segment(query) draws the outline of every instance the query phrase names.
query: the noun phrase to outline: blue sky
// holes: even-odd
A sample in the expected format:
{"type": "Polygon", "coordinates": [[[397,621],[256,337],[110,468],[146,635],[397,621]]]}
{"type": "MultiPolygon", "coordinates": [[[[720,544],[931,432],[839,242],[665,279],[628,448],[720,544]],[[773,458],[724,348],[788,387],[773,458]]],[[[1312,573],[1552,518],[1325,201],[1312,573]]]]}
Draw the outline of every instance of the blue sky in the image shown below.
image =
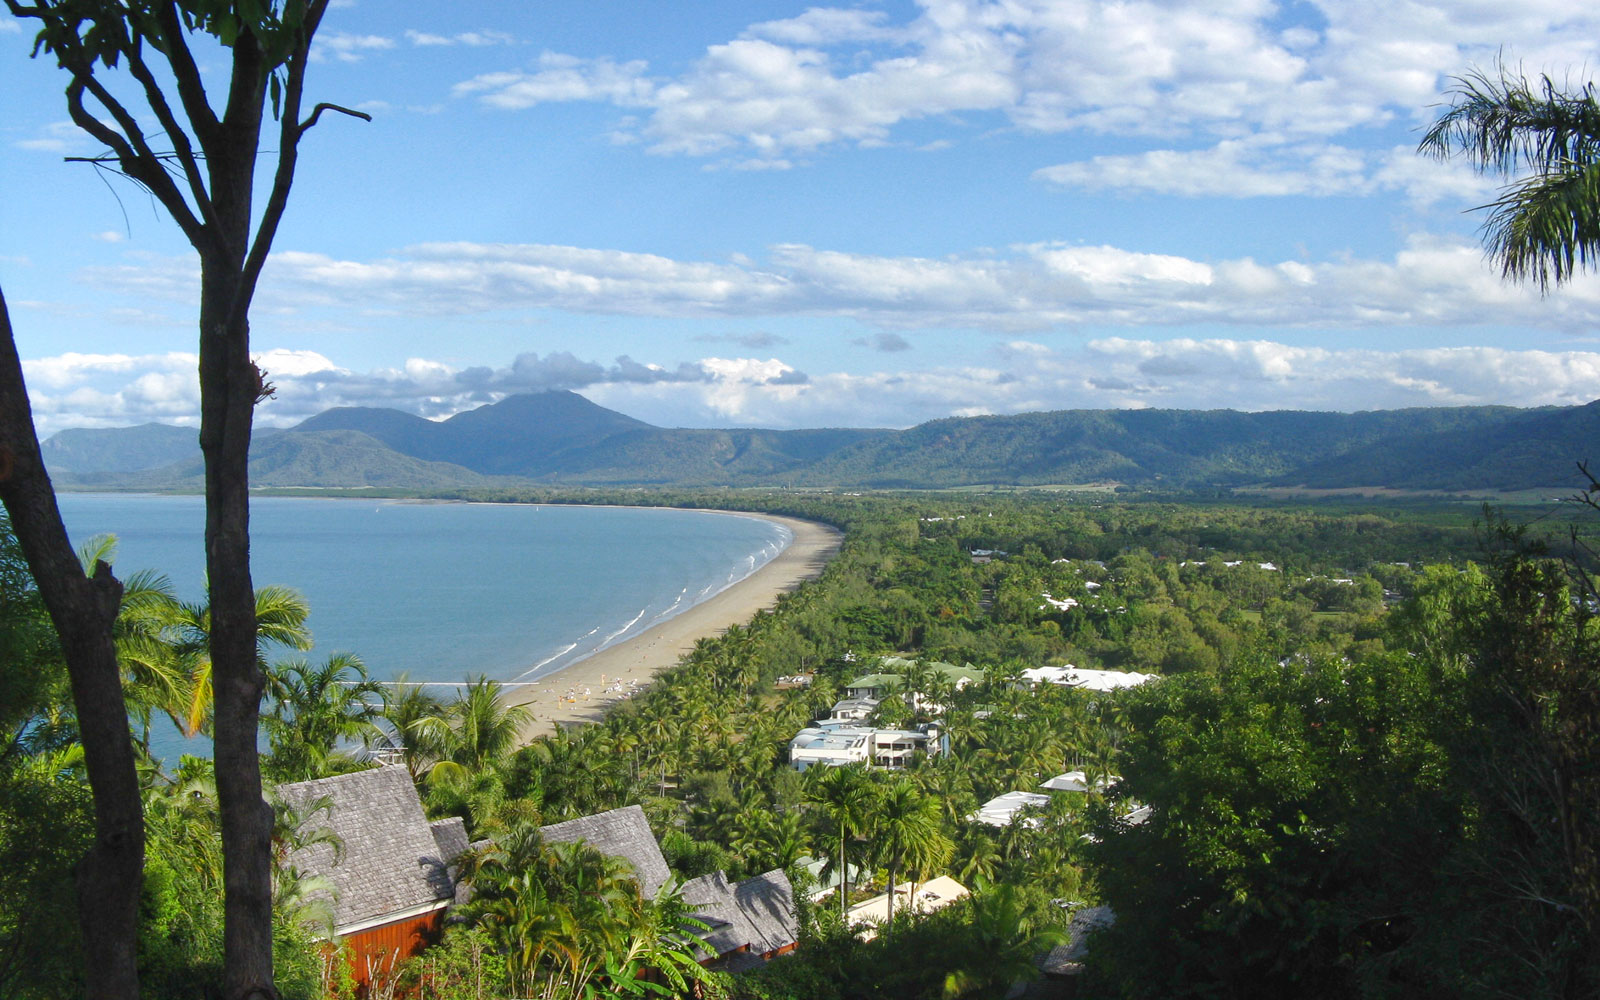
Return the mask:
{"type": "MultiPolygon", "coordinates": [[[[653,423],[674,426],[905,426],[941,416],[1087,407],[1364,409],[1427,405],[1584,403],[1600,394],[1600,280],[1587,275],[1552,296],[1502,284],[1477,247],[1474,207],[1494,197],[1496,181],[1413,153],[1453,76],[1505,62],[1579,85],[1600,65],[1600,10],[1587,3],[949,0],[809,7],[795,2],[335,4],[319,36],[309,95],[371,112],[373,123],[326,117],[304,141],[297,185],[253,314],[254,344],[279,391],[258,420],[286,426],[333,405],[386,405],[437,418],[518,392],[562,387],[653,423]]],[[[0,18],[0,178],[0,283],[10,304],[41,430],[195,420],[195,256],[146,195],[62,157],[96,151],[67,121],[60,72],[29,57],[31,26],[0,18]]]]}

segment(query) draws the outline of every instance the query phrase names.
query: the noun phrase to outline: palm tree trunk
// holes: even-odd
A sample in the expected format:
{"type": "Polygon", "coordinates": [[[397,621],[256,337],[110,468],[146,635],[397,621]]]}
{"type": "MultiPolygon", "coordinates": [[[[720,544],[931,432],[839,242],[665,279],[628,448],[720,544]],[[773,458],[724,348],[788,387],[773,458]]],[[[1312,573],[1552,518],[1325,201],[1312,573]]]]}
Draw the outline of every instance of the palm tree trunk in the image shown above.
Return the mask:
{"type": "Polygon", "coordinates": [[[894,911],[894,899],[896,868],[892,861],[888,873],[888,884],[886,936],[892,942],[894,911]]]}
{"type": "Polygon", "coordinates": [[[840,887],[839,894],[841,919],[847,919],[847,905],[849,884],[848,879],[848,868],[846,856],[846,836],[845,825],[841,822],[840,833],[840,887]]]}

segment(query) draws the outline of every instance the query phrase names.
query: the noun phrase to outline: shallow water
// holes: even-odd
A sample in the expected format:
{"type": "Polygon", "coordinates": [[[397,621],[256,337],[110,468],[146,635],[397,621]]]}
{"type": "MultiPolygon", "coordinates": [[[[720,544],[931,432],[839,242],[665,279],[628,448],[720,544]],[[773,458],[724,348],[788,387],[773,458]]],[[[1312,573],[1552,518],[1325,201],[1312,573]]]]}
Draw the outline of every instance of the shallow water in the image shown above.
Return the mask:
{"type": "MultiPolygon", "coordinates": [[[[405,671],[414,680],[454,687],[471,673],[513,683],[540,679],[606,646],[626,640],[732,585],[772,559],[793,537],[782,525],[754,517],[682,510],[265,497],[252,501],[252,568],[254,585],[284,584],[302,591],[310,602],[315,661],[335,652],[356,652],[375,678],[390,679],[405,671]]],[[[123,578],[142,568],[168,574],[182,599],[196,601],[203,595],[203,499],[195,497],[62,493],[60,507],[75,545],[103,531],[119,536],[115,569],[123,578]]],[[[170,734],[162,756],[208,749],[170,734]]]]}

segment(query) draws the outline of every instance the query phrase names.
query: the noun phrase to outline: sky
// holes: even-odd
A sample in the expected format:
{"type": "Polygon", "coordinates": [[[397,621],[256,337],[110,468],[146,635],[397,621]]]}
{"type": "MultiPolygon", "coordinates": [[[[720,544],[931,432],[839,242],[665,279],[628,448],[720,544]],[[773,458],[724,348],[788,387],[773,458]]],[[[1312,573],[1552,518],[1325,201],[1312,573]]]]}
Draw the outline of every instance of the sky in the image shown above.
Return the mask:
{"type": "MultiPolygon", "coordinates": [[[[1416,406],[1582,404],[1600,395],[1600,278],[1587,274],[1551,295],[1505,283],[1480,249],[1478,227],[1502,180],[1416,154],[1417,142],[1461,76],[1499,66],[1577,88],[1600,67],[1600,6],[1578,0],[1411,2],[1404,0],[932,0],[811,6],[785,2],[335,2],[316,39],[307,97],[367,111],[373,122],[327,114],[304,138],[296,184],[252,313],[252,344],[278,393],[258,410],[258,423],[286,427],[332,406],[386,406],[436,419],[520,392],[563,388],[659,426],[902,427],[941,417],[1078,408],[1374,409],[1416,406]]],[[[99,151],[67,118],[62,71],[30,56],[32,24],[0,18],[0,274],[42,436],[65,428],[197,423],[197,257],[156,203],[127,181],[65,158],[99,151]]],[[[225,57],[207,48],[201,58],[215,85],[225,57]]]]}

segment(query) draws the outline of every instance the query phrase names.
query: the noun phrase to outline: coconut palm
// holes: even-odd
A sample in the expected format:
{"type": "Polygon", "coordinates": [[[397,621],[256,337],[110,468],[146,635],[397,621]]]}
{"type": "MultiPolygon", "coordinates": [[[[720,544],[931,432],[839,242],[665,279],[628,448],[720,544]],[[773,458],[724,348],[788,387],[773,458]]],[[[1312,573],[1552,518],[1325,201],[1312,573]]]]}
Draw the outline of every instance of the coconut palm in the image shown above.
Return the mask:
{"type": "Polygon", "coordinates": [[[335,654],[316,667],[300,657],[269,666],[266,672],[266,690],[273,706],[260,718],[271,745],[270,767],[280,781],[308,780],[326,775],[330,769],[349,770],[354,761],[335,768],[336,749],[341,740],[368,743],[382,734],[375,723],[381,714],[385,688],[369,678],[361,658],[349,653],[335,654]]]}
{"type": "Polygon", "coordinates": [[[506,704],[500,684],[486,677],[470,680],[463,696],[446,708],[444,715],[418,721],[411,730],[426,739],[438,740],[446,758],[434,767],[434,772],[447,765],[476,771],[502,760],[519,746],[523,730],[531,723],[532,716],[525,707],[506,704]]]}
{"type": "Polygon", "coordinates": [[[981,883],[969,906],[969,925],[960,939],[959,953],[945,957],[955,969],[946,975],[943,994],[947,999],[974,995],[999,996],[1017,983],[1037,978],[1040,974],[1036,961],[1039,955],[1053,947],[1067,942],[1067,935],[1058,927],[1048,926],[1027,910],[1017,886],[1002,885],[991,888],[981,883]]]}
{"type": "Polygon", "coordinates": [[[947,859],[954,847],[940,829],[938,805],[932,800],[920,794],[909,780],[897,780],[885,788],[878,798],[874,825],[873,854],[888,870],[888,908],[886,930],[891,939],[893,934],[894,900],[897,875],[909,865],[922,873],[932,868],[940,857],[947,859]]]}
{"type": "Polygon", "coordinates": [[[822,808],[829,840],[837,851],[837,864],[830,858],[823,872],[838,871],[840,879],[839,901],[841,917],[847,913],[849,884],[848,847],[854,839],[867,831],[872,819],[877,792],[865,765],[854,764],[843,766],[812,769],[813,778],[807,795],[822,808]]]}
{"type": "MultiPolygon", "coordinates": [[[[210,641],[211,610],[209,600],[200,603],[180,603],[172,612],[172,619],[162,633],[172,645],[175,654],[190,666],[189,688],[190,700],[179,727],[188,735],[205,729],[212,702],[210,641]]],[[[312,644],[311,632],[304,626],[310,610],[304,596],[292,588],[274,585],[258,588],[255,593],[257,628],[257,663],[262,670],[266,669],[266,651],[269,646],[276,645],[299,651],[308,651],[312,644]]]]}
{"type": "Polygon", "coordinates": [[[414,780],[420,778],[436,761],[444,756],[444,746],[437,741],[428,739],[417,727],[421,720],[440,716],[445,712],[446,704],[419,684],[410,682],[408,673],[402,673],[391,686],[382,709],[383,732],[379,739],[380,745],[401,753],[414,780]]]}
{"type": "Polygon", "coordinates": [[[1511,179],[1498,199],[1482,207],[1489,212],[1482,229],[1487,252],[1500,264],[1503,276],[1516,282],[1531,280],[1544,292],[1571,279],[1578,270],[1593,267],[1600,250],[1600,104],[1593,83],[1566,92],[1545,75],[1536,83],[1501,66],[1495,77],[1477,71],[1457,80],[1448,106],[1421,140],[1419,151],[1441,159],[1461,155],[1478,171],[1511,179]]]}

